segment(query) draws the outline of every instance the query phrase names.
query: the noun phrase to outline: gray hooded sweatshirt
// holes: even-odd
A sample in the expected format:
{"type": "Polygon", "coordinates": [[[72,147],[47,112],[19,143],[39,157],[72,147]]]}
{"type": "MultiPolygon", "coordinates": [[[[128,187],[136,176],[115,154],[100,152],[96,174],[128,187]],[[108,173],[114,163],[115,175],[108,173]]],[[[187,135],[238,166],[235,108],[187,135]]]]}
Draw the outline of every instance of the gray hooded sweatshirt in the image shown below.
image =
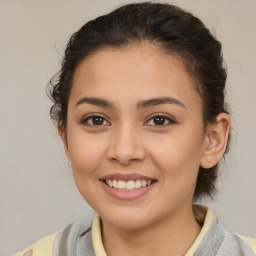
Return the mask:
{"type": "MultiPolygon", "coordinates": [[[[215,216],[213,216],[210,226],[193,255],[196,256],[254,256],[256,255],[252,250],[250,246],[241,238],[235,234],[227,230],[219,219],[215,216]]],[[[86,225],[79,223],[71,224],[62,230],[57,236],[54,243],[53,256],[95,256],[92,243],[92,238],[91,229],[90,225],[86,225]]]]}

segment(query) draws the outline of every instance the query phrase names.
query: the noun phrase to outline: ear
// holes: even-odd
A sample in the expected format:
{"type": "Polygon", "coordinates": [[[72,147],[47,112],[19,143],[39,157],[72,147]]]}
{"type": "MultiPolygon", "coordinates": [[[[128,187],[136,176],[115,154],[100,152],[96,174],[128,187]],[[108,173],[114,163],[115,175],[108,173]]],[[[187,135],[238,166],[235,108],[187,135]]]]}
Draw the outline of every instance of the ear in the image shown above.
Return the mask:
{"type": "Polygon", "coordinates": [[[60,124],[59,122],[58,127],[58,132],[63,142],[64,147],[65,151],[68,161],[70,161],[69,151],[68,148],[67,135],[66,130],[61,122],[60,124]]]}
{"type": "Polygon", "coordinates": [[[228,114],[224,113],[220,113],[217,117],[216,119],[216,123],[208,125],[206,132],[205,145],[203,154],[201,159],[200,166],[206,169],[210,168],[216,165],[221,159],[226,149],[228,139],[229,135],[230,125],[230,118],[228,114]]]}

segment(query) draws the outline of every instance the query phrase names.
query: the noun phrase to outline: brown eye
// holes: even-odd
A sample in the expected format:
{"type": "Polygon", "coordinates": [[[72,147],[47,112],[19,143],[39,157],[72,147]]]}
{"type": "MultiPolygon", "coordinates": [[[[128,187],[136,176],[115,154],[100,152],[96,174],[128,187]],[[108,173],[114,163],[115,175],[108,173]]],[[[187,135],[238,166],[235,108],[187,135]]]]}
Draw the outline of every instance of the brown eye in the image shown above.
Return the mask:
{"type": "Polygon", "coordinates": [[[157,125],[164,125],[166,120],[166,118],[162,117],[154,117],[153,120],[154,120],[154,124],[157,125]]]}
{"type": "Polygon", "coordinates": [[[90,122],[94,125],[103,125],[104,121],[105,120],[101,117],[95,117],[91,118],[92,121],[90,122]]]}
{"type": "Polygon", "coordinates": [[[160,115],[159,115],[152,117],[147,123],[147,125],[154,126],[164,126],[172,124],[176,123],[175,122],[175,121],[169,117],[160,115]]]}
{"type": "Polygon", "coordinates": [[[109,125],[109,123],[104,117],[95,115],[93,116],[86,117],[84,120],[83,119],[81,123],[89,126],[96,126],[109,125]]]}

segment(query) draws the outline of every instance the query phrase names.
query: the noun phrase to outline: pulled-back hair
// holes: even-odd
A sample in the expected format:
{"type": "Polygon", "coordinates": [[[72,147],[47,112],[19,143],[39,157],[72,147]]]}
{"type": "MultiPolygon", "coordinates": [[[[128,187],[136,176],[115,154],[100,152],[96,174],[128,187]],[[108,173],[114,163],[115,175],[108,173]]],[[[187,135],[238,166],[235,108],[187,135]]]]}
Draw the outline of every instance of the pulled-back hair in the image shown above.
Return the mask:
{"type": "MultiPolygon", "coordinates": [[[[146,42],[156,45],[164,50],[168,54],[170,54],[182,60],[189,74],[193,78],[195,89],[202,99],[203,107],[203,121],[205,126],[210,123],[215,123],[217,115],[223,112],[227,114],[227,109],[224,96],[226,79],[226,71],[224,66],[221,48],[221,44],[210,32],[198,18],[187,12],[173,5],[158,3],[145,2],[143,3],[127,4],[117,9],[106,15],[97,18],[88,22],[72,35],[68,43],[59,73],[50,80],[49,95],[54,104],[51,108],[50,113],[52,119],[66,128],[68,101],[72,85],[72,81],[74,72],[79,63],[94,52],[107,47],[116,48],[146,42]]],[[[194,195],[194,199],[198,199],[206,196],[212,197],[216,191],[216,180],[218,176],[218,165],[206,170],[200,166],[194,195]]]]}

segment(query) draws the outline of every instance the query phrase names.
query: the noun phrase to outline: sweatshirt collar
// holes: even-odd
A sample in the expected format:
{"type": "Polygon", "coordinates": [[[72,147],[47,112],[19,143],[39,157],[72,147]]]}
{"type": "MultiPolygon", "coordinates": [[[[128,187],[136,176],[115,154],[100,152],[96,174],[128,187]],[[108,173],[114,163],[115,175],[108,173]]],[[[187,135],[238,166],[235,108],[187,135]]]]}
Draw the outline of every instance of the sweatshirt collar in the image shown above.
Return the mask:
{"type": "MultiPolygon", "coordinates": [[[[185,255],[186,256],[192,256],[196,251],[205,235],[209,229],[212,223],[213,217],[214,216],[211,210],[204,206],[195,204],[194,206],[193,204],[193,209],[194,215],[196,219],[202,226],[202,228],[198,236],[188,251],[185,255]]],[[[106,252],[103,245],[101,231],[101,218],[97,213],[92,224],[92,239],[93,247],[95,254],[95,256],[107,256],[106,252]]]]}

